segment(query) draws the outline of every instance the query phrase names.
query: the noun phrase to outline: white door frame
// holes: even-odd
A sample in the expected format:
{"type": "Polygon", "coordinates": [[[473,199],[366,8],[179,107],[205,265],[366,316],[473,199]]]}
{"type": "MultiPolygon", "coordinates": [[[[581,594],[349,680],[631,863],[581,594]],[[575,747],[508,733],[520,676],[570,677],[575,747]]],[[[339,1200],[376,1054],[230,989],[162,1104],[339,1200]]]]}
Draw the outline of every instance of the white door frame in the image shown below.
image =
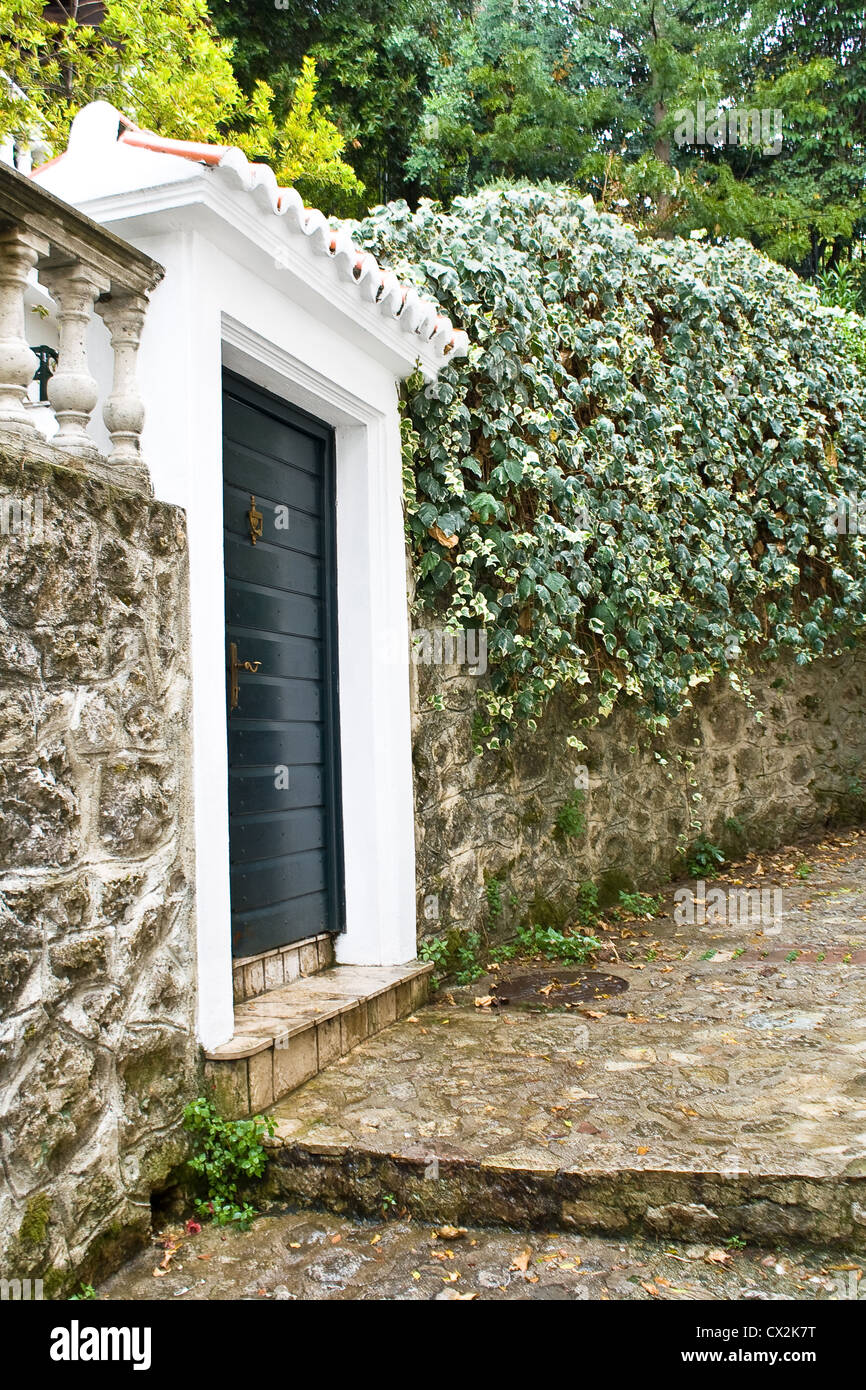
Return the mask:
{"type": "MultiPolygon", "coordinates": [[[[227,315],[222,315],[222,362],[229,369],[335,429],[339,707],[346,912],[346,931],[336,938],[337,961],[361,964],[398,963],[415,958],[415,914],[414,809],[412,788],[408,617],[402,511],[399,422],[395,408],[393,420],[340,385],[227,315]],[[402,640],[404,661],[394,660],[402,640]]],[[[207,808],[204,825],[197,815],[197,913],[200,962],[207,967],[199,973],[198,1032],[205,1047],[231,1036],[232,1006],[226,739],[223,735],[218,759],[211,738],[207,760],[196,759],[196,808],[207,808]],[[220,814],[211,799],[221,786],[220,814]]],[[[215,717],[225,727],[225,681],[214,689],[195,680],[197,648],[224,652],[224,626],[217,642],[215,606],[211,600],[198,612],[194,597],[192,611],[195,729],[213,729],[215,717]]],[[[222,549],[222,530],[207,550],[222,549]]],[[[196,549],[191,545],[191,569],[196,569],[196,549]]],[[[202,588],[192,576],[193,597],[202,588]]]]}

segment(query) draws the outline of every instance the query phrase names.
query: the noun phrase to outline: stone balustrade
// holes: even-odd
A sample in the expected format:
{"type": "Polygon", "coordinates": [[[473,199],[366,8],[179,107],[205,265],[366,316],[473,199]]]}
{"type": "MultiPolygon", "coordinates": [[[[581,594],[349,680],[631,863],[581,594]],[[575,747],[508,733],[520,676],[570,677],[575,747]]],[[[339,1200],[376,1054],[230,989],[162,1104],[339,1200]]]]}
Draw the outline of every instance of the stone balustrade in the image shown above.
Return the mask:
{"type": "Polygon", "coordinates": [[[38,433],[28,395],[39,361],[26,340],[25,293],[33,272],[57,306],[58,356],[47,390],[48,403],[56,416],[57,428],[51,444],[85,465],[101,457],[89,430],[92,414],[102,393],[103,419],[112,443],[107,463],[128,486],[150,486],[140,447],[145,408],[136,382],[136,360],[150,293],[163,277],[158,263],[11,168],[0,163],[0,438],[33,439],[38,433]],[[97,382],[88,365],[87,334],[94,312],[101,317],[110,335],[114,366],[112,384],[97,382]]]}

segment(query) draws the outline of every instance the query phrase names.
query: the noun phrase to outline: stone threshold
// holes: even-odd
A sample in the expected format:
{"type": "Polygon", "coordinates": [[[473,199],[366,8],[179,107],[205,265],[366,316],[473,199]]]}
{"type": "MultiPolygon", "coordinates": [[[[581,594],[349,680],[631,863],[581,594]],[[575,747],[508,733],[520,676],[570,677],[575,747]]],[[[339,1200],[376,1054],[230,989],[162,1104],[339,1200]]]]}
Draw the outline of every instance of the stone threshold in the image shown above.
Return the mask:
{"type": "Polygon", "coordinates": [[[331,934],[324,933],[249,957],[237,958],[233,961],[233,998],[235,1005],[291,983],[300,978],[316,974],[335,965],[334,939],[331,934]]]}
{"type": "Polygon", "coordinates": [[[223,1116],[234,1119],[264,1111],[369,1037],[412,1012],[426,1002],[432,964],[416,962],[397,966],[333,966],[235,1004],[233,1037],[226,1043],[205,1053],[205,1079],[223,1116]]]}

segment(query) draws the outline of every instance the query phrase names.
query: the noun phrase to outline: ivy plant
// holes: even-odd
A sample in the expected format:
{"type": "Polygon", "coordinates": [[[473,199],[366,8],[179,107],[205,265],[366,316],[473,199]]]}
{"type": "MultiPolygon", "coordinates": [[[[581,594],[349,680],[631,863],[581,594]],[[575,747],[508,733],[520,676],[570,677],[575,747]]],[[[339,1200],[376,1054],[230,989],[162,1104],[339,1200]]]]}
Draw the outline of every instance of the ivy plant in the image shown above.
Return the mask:
{"type": "Polygon", "coordinates": [[[700,239],[648,242],[618,219],[563,188],[509,185],[456,199],[447,213],[432,203],[388,205],[352,228],[356,240],[440,302],[471,339],[469,357],[447,363],[434,384],[412,377],[403,401],[407,523],[416,576],[416,599],[452,627],[485,627],[490,677],[480,684],[477,732],[493,748],[511,739],[520,720],[533,727],[555,691],[574,697],[576,718],[590,724],[629,700],[656,729],[689,704],[695,686],[720,674],[748,694],[749,674],[786,655],[803,665],[862,639],[866,613],[866,551],[860,534],[838,535],[827,527],[842,495],[859,494],[866,481],[866,378],[849,346],[854,318],[820,303],[816,291],[742,241],[710,247],[700,239]]]}

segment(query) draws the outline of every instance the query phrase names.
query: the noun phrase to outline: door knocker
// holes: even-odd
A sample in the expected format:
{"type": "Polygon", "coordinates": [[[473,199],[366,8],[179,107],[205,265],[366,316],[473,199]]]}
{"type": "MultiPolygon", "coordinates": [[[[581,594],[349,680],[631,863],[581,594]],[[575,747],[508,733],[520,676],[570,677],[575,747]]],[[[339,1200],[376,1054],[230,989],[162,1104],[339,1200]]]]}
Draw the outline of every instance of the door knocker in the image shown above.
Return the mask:
{"type": "Polygon", "coordinates": [[[257,510],[255,496],[251,494],[251,506],[247,516],[249,521],[250,539],[254,547],[263,534],[263,516],[261,512],[257,510]]]}

